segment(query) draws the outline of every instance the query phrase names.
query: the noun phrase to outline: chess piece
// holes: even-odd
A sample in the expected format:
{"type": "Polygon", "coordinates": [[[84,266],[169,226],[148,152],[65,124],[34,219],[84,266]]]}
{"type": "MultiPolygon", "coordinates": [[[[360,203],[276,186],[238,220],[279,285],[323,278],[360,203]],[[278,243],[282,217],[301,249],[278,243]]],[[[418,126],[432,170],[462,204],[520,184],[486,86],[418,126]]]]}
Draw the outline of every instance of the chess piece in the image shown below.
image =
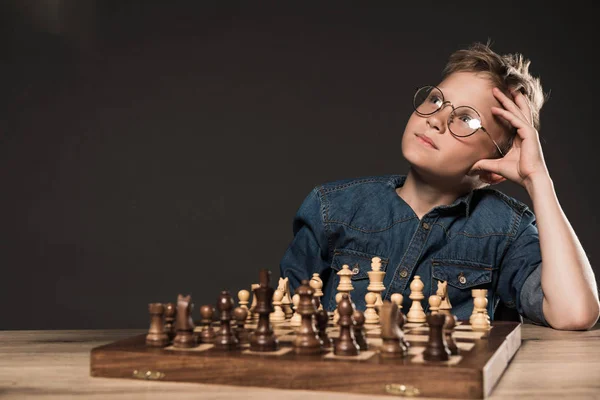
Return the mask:
{"type": "Polygon", "coordinates": [[[399,293],[395,293],[391,296],[390,300],[398,306],[399,318],[398,316],[399,324],[399,328],[402,330],[407,321],[407,318],[402,311],[403,295],[399,293]]]}
{"type": "Polygon", "coordinates": [[[365,322],[365,318],[364,313],[356,309],[353,314],[353,318],[355,322],[354,327],[354,334],[356,342],[358,345],[360,350],[364,351],[368,350],[368,344],[366,340],[366,333],[364,328],[365,322]]]}
{"type": "Polygon", "coordinates": [[[275,351],[279,349],[279,342],[273,331],[269,318],[270,313],[274,311],[271,301],[273,297],[274,289],[269,286],[271,272],[266,269],[260,269],[260,283],[258,288],[254,289],[254,294],[257,299],[256,312],[259,316],[257,327],[252,333],[250,337],[250,348],[252,351],[261,352],[275,351]]]}
{"type": "Polygon", "coordinates": [[[216,334],[212,326],[213,318],[215,311],[214,306],[210,305],[204,305],[200,307],[201,323],[202,327],[201,332],[199,336],[199,341],[202,343],[213,343],[215,339],[216,334]]]}
{"type": "Polygon", "coordinates": [[[365,325],[370,326],[377,325],[379,322],[379,316],[375,308],[375,304],[377,301],[377,294],[374,292],[369,292],[365,295],[366,309],[364,314],[365,318],[365,325]]]}
{"type": "Polygon", "coordinates": [[[420,276],[416,275],[410,285],[411,292],[409,298],[412,300],[412,304],[407,315],[407,321],[411,323],[423,323],[426,321],[426,317],[420,301],[424,299],[423,291],[424,285],[420,278],[420,276]]]}
{"type": "Polygon", "coordinates": [[[314,292],[314,297],[318,299],[319,303],[318,307],[318,311],[323,309],[321,302],[321,298],[323,294],[322,290],[323,284],[322,280],[320,278],[318,273],[314,273],[311,279],[309,284],[313,289],[315,293],[314,292]]]}
{"type": "Polygon", "coordinates": [[[178,294],[176,318],[175,326],[176,330],[176,335],[173,341],[173,346],[177,348],[191,348],[197,346],[197,340],[193,333],[194,329],[194,324],[191,316],[193,308],[190,295],[184,297],[182,294],[178,294]]]}
{"type": "Polygon", "coordinates": [[[406,356],[408,351],[402,330],[399,327],[400,312],[396,304],[387,300],[379,307],[379,314],[381,325],[381,332],[382,344],[379,351],[382,358],[402,358],[406,356]]]}
{"type": "Polygon", "coordinates": [[[375,309],[382,305],[382,297],[381,293],[385,290],[385,285],[384,287],[383,282],[385,275],[385,271],[381,271],[381,257],[373,257],[371,260],[371,269],[373,270],[367,272],[369,279],[369,285],[367,288],[368,291],[376,294],[377,298],[375,305],[375,309]]]}
{"type": "Polygon", "coordinates": [[[278,289],[273,293],[273,302],[274,312],[270,316],[270,321],[274,324],[285,322],[286,316],[283,310],[282,305],[282,300],[284,296],[284,292],[278,289]]]}
{"type": "Polygon", "coordinates": [[[446,320],[444,326],[444,333],[447,345],[451,355],[459,355],[459,350],[455,342],[453,337],[454,329],[457,323],[457,318],[453,315],[446,315],[446,320]]]}
{"type": "MultiPolygon", "coordinates": [[[[277,290],[283,291],[283,296],[281,302],[281,307],[286,319],[291,318],[293,311],[291,307],[292,302],[289,291],[289,278],[279,278],[278,286],[277,290]]],[[[274,322],[272,318],[270,319],[274,322]]]]}
{"type": "Polygon", "coordinates": [[[491,325],[487,311],[487,307],[488,301],[486,296],[487,292],[482,292],[477,294],[479,295],[474,299],[474,305],[478,310],[476,315],[472,320],[471,324],[473,331],[486,331],[490,329],[491,325]]]}
{"type": "Polygon", "coordinates": [[[294,313],[291,319],[290,320],[290,326],[295,327],[299,327],[301,324],[301,316],[298,312],[297,310],[300,299],[299,295],[296,293],[292,298],[294,313]]]}
{"type": "Polygon", "coordinates": [[[435,314],[439,313],[440,306],[442,301],[442,298],[436,294],[435,295],[431,295],[428,300],[429,304],[429,310],[431,314],[435,314]]]}
{"type": "Polygon", "coordinates": [[[345,293],[341,292],[339,292],[335,294],[336,308],[334,311],[333,318],[333,324],[337,325],[339,320],[339,313],[337,309],[338,305],[342,298],[345,293]]]}
{"type": "Polygon", "coordinates": [[[310,286],[308,280],[302,280],[300,285],[296,291],[300,298],[296,312],[301,315],[301,325],[297,332],[293,342],[294,352],[297,354],[317,354],[321,352],[323,347],[323,343],[318,334],[313,323],[313,316],[317,311],[313,300],[314,296],[314,291],[310,286]]]}
{"type": "Polygon", "coordinates": [[[165,331],[164,316],[165,308],[162,303],[149,303],[150,323],[150,327],[147,335],[146,336],[146,345],[153,347],[165,347],[169,342],[169,337],[165,331]]]}
{"type": "Polygon", "coordinates": [[[255,310],[257,303],[256,295],[254,294],[255,289],[259,288],[261,286],[258,284],[252,284],[251,286],[251,290],[253,294],[253,298],[251,306],[249,311],[251,315],[248,317],[253,321],[257,321],[259,317],[255,310]]]}
{"type": "Polygon", "coordinates": [[[247,308],[240,307],[236,307],[233,311],[233,317],[236,322],[236,327],[234,332],[237,339],[240,345],[249,344],[249,333],[245,326],[245,322],[247,318],[248,313],[249,313],[247,308]]]}
{"type": "Polygon", "coordinates": [[[244,289],[238,292],[239,307],[241,307],[247,310],[247,320],[251,320],[251,313],[249,312],[248,303],[249,305],[250,292],[244,289]]]}
{"type": "Polygon", "coordinates": [[[327,328],[329,320],[329,316],[325,310],[321,309],[316,312],[315,316],[315,320],[318,331],[319,337],[323,344],[323,349],[327,349],[331,348],[332,344],[332,340],[328,337],[327,332],[327,328]]]}
{"type": "Polygon", "coordinates": [[[436,294],[441,297],[441,303],[439,307],[439,312],[446,315],[452,315],[451,312],[452,307],[448,296],[447,289],[447,281],[438,281],[438,288],[436,294]]]}
{"type": "Polygon", "coordinates": [[[166,303],[165,306],[165,314],[164,312],[165,320],[165,330],[171,342],[175,336],[175,327],[174,323],[176,318],[176,313],[177,309],[175,303],[166,303]]]}
{"type": "Polygon", "coordinates": [[[429,326],[429,336],[427,345],[422,354],[425,361],[448,361],[450,356],[450,350],[448,349],[443,330],[447,315],[439,313],[437,314],[431,314],[427,315],[426,320],[429,326]]]}
{"type": "Polygon", "coordinates": [[[342,293],[341,299],[338,305],[339,315],[338,325],[340,326],[340,332],[339,337],[334,346],[334,354],[341,356],[355,356],[359,354],[359,347],[355,340],[353,326],[355,323],[353,319],[354,308],[349,296],[348,293],[342,293]]]}
{"type": "Polygon", "coordinates": [[[232,330],[231,326],[232,314],[232,310],[234,306],[234,302],[233,299],[228,291],[222,291],[219,297],[217,305],[219,312],[221,324],[214,341],[214,348],[218,350],[233,350],[239,347],[239,342],[232,330]]]}
{"type": "Polygon", "coordinates": [[[470,322],[472,325],[474,319],[478,313],[484,313],[486,316],[486,318],[489,322],[489,316],[487,312],[487,289],[472,289],[472,296],[474,299],[473,301],[474,305],[472,314],[470,317],[470,322]],[[475,302],[475,299],[479,297],[486,298],[486,301],[481,301],[475,302]],[[476,304],[484,304],[483,308],[477,307],[476,304]]]}

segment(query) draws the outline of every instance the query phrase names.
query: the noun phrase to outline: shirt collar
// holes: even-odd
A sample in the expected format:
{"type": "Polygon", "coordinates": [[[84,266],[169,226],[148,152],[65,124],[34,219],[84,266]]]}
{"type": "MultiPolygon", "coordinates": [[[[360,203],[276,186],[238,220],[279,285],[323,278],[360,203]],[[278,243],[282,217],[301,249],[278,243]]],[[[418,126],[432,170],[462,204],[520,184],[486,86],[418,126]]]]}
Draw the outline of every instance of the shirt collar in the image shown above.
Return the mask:
{"type": "MultiPolygon", "coordinates": [[[[460,209],[464,209],[466,217],[469,218],[471,211],[474,193],[478,189],[475,189],[457,198],[452,204],[439,206],[433,210],[445,210],[460,209]]],[[[406,179],[406,175],[394,175],[390,181],[390,185],[395,189],[401,186],[403,186],[406,179]]]]}

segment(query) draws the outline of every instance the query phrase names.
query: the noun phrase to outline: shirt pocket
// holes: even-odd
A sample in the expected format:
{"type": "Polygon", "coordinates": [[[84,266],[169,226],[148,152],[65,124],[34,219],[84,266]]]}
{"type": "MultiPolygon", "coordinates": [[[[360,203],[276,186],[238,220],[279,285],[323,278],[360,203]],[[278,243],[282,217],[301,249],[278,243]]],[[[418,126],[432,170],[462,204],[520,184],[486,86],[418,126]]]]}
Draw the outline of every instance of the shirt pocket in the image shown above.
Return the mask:
{"type": "Polygon", "coordinates": [[[381,271],[386,272],[389,261],[389,257],[385,257],[377,254],[371,254],[354,250],[340,249],[335,249],[333,257],[331,267],[333,275],[332,284],[327,309],[334,310],[336,306],[335,297],[340,278],[337,274],[343,267],[343,265],[348,265],[350,270],[353,274],[351,278],[353,289],[350,294],[353,302],[358,310],[364,311],[366,307],[365,297],[369,283],[369,279],[368,272],[372,270],[371,267],[372,257],[379,257],[381,260],[381,271]]]}
{"type": "MultiPolygon", "coordinates": [[[[490,288],[493,279],[495,267],[493,265],[481,262],[466,260],[432,258],[432,279],[431,294],[435,293],[437,289],[437,285],[436,281],[448,281],[448,295],[450,302],[453,307],[453,312],[463,317],[472,310],[472,304],[473,302],[470,289],[477,288],[490,288]]],[[[488,293],[489,297],[493,293],[488,293]]]]}

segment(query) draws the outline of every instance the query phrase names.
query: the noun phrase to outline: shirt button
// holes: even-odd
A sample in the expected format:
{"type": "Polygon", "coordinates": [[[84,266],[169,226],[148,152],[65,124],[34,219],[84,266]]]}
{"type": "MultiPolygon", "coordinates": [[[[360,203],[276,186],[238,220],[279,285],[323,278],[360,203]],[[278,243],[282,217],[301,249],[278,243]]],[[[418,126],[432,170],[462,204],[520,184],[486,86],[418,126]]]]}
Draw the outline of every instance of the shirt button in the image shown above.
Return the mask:
{"type": "Polygon", "coordinates": [[[360,269],[357,263],[355,266],[354,264],[352,271],[353,275],[355,275],[359,273],[360,269]]]}
{"type": "Polygon", "coordinates": [[[422,227],[424,228],[422,229],[429,230],[430,226],[427,222],[423,222],[422,227]]]}
{"type": "Polygon", "coordinates": [[[402,269],[399,274],[401,278],[405,278],[408,276],[408,272],[407,269],[402,269]]]}
{"type": "Polygon", "coordinates": [[[458,279],[459,283],[464,285],[467,281],[467,280],[463,273],[460,273],[458,277],[458,279]]]}

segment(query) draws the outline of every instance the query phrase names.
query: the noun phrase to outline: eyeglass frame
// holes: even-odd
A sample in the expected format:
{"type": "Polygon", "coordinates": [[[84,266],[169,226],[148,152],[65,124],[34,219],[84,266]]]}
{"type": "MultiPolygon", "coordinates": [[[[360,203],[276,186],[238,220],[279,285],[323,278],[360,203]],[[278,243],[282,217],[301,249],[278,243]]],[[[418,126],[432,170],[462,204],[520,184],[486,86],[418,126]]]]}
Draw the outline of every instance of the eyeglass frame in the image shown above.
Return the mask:
{"type": "Polygon", "coordinates": [[[499,146],[496,141],[492,138],[491,134],[481,125],[470,134],[465,136],[460,136],[455,134],[450,128],[450,116],[452,116],[457,108],[464,107],[472,109],[476,113],[479,118],[481,123],[481,116],[479,112],[474,108],[469,106],[463,106],[455,107],[450,100],[446,101],[443,93],[441,89],[434,85],[424,85],[426,86],[417,87],[415,93],[413,97],[413,107],[416,113],[421,116],[429,116],[434,114],[438,112],[444,108],[447,103],[452,107],[452,111],[449,116],[447,122],[448,128],[451,134],[456,137],[462,138],[471,136],[476,133],[479,129],[483,130],[494,144],[499,153],[500,153],[503,158],[505,155],[501,150],[499,146]],[[426,114],[418,111],[415,105],[416,96],[418,92],[422,89],[427,87],[431,87],[437,89],[441,93],[442,97],[442,103],[437,110],[433,111],[432,113],[426,114]]]}

